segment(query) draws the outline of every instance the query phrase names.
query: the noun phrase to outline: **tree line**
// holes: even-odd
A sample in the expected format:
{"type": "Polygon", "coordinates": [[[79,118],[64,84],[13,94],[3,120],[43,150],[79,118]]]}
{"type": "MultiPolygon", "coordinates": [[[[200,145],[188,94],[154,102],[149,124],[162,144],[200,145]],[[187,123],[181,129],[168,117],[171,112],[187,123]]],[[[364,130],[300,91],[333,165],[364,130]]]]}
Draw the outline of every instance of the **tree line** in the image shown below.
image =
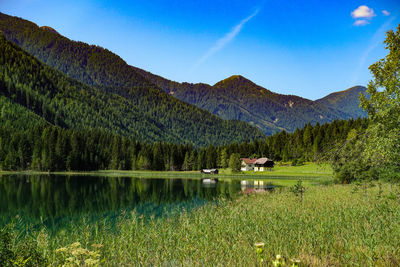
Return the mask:
{"type": "Polygon", "coordinates": [[[361,131],[367,127],[368,123],[366,118],[346,121],[335,121],[331,123],[322,125],[315,125],[307,124],[303,129],[298,129],[293,133],[281,132],[269,137],[251,142],[235,143],[223,146],[216,146],[212,145],[201,148],[197,148],[191,144],[177,144],[161,142],[151,143],[140,142],[135,139],[98,130],[77,131],[56,126],[44,124],[21,130],[0,126],[0,170],[22,170],[61,171],[65,170],[74,171],[90,171],[103,169],[118,170],[183,170],[187,171],[208,168],[225,168],[234,166],[241,157],[267,157],[277,161],[313,161],[321,159],[335,144],[342,143],[348,136],[349,132],[356,130],[361,131]]]}

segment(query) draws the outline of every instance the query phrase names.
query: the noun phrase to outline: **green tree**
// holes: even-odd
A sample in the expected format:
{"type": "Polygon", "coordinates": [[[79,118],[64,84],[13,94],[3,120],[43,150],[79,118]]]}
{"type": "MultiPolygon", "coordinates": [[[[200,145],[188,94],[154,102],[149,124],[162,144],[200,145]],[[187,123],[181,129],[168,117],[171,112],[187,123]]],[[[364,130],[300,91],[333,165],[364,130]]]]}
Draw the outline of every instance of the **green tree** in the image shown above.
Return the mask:
{"type": "Polygon", "coordinates": [[[185,154],[184,161],[182,167],[182,168],[184,171],[188,171],[192,169],[189,166],[189,152],[186,152],[185,154]]]}
{"type": "Polygon", "coordinates": [[[226,148],[225,148],[223,149],[222,150],[220,156],[220,167],[223,168],[227,168],[228,166],[228,156],[226,148]]]}
{"type": "Polygon", "coordinates": [[[152,169],[155,170],[159,170],[159,171],[163,170],[165,166],[163,157],[161,145],[160,143],[156,143],[153,147],[153,164],[152,169]]]}
{"type": "Polygon", "coordinates": [[[210,169],[211,168],[215,168],[217,164],[217,153],[213,145],[211,145],[207,148],[206,153],[206,168],[210,169]]]}
{"type": "Polygon", "coordinates": [[[120,159],[121,140],[120,137],[116,136],[115,136],[113,140],[112,150],[110,166],[109,165],[109,169],[114,170],[115,170],[119,169],[120,159]]]}
{"type": "Polygon", "coordinates": [[[196,163],[195,165],[196,159],[196,155],[194,150],[192,150],[189,157],[189,161],[188,164],[189,170],[193,170],[196,169],[196,163]]]}
{"type": "Polygon", "coordinates": [[[400,23],[397,28],[397,32],[388,31],[384,43],[389,51],[386,57],[371,65],[369,68],[373,76],[373,80],[369,82],[367,91],[369,98],[360,95],[361,105],[368,113],[371,121],[366,131],[367,141],[364,157],[373,163],[375,167],[380,171],[382,175],[400,178],[400,147],[399,143],[400,137],[400,23]]]}
{"type": "Polygon", "coordinates": [[[232,153],[229,159],[229,166],[233,172],[239,172],[241,167],[241,163],[239,154],[237,153],[232,153]]]}
{"type": "Polygon", "coordinates": [[[376,173],[369,163],[363,158],[363,154],[365,150],[366,145],[364,132],[358,133],[356,129],[352,129],[348,134],[346,141],[337,145],[339,146],[334,152],[331,163],[332,168],[335,173],[335,177],[338,182],[343,183],[348,183],[352,182],[356,180],[369,180],[377,178],[376,173]]]}
{"type": "Polygon", "coordinates": [[[140,154],[139,159],[137,164],[139,169],[144,170],[145,170],[149,169],[150,165],[150,163],[147,157],[146,157],[142,155],[141,156],[140,154]]]}

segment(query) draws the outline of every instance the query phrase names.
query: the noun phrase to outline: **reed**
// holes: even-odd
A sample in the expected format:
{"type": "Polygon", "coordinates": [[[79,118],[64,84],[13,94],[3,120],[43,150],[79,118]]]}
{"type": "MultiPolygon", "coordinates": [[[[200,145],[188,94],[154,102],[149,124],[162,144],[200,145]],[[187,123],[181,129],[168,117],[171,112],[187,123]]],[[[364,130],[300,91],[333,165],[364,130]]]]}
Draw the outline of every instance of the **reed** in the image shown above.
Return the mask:
{"type": "MultiPolygon", "coordinates": [[[[355,185],[307,186],[301,201],[288,189],[280,189],[270,193],[243,195],[232,201],[220,199],[217,204],[207,204],[191,212],[182,212],[177,215],[160,218],[141,218],[133,212],[121,212],[115,225],[111,225],[106,220],[90,223],[84,218],[69,227],[51,235],[44,228],[30,235],[37,243],[39,251],[46,257],[51,265],[64,264],[70,256],[57,252],[78,242],[86,254],[90,253],[95,245],[96,256],[101,265],[136,265],[173,266],[177,265],[198,266],[252,266],[259,265],[268,266],[277,260],[277,254],[284,262],[300,262],[300,266],[398,266],[400,262],[400,220],[399,189],[386,184],[373,187],[363,187],[359,190],[355,190],[355,185]],[[262,255],[255,245],[263,243],[262,255]]],[[[82,251],[81,262],[86,262],[82,251]]]]}

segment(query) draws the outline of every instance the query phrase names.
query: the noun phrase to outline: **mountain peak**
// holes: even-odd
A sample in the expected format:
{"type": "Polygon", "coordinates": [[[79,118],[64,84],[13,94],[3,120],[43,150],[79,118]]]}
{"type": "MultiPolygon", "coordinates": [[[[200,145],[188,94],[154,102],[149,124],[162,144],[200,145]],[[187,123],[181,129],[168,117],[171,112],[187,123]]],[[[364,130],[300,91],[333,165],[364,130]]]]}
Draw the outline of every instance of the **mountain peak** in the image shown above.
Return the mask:
{"type": "Polygon", "coordinates": [[[214,86],[221,87],[225,87],[228,85],[237,85],[249,84],[254,84],[253,82],[246,78],[240,75],[233,75],[229,77],[216,83],[214,86]]]}
{"type": "Polygon", "coordinates": [[[60,35],[54,28],[47,26],[41,26],[40,28],[46,31],[54,33],[60,35]]]}

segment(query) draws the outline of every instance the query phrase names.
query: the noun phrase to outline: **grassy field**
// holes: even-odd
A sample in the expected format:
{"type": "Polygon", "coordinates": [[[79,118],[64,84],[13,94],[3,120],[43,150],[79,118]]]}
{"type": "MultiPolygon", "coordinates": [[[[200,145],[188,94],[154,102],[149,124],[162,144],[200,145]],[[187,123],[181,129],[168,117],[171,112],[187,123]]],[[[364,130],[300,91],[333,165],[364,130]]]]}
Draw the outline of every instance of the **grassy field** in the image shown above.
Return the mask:
{"type": "MultiPolygon", "coordinates": [[[[302,201],[285,187],[270,193],[243,195],[232,201],[220,200],[218,205],[208,204],[192,212],[185,212],[177,216],[157,219],[140,219],[133,213],[121,213],[116,228],[104,222],[88,223],[87,219],[71,224],[69,229],[64,229],[51,236],[44,228],[29,235],[37,246],[37,250],[53,265],[60,265],[72,260],[81,264],[86,260],[88,265],[99,262],[103,265],[126,266],[134,265],[157,266],[254,266],[260,263],[260,257],[256,252],[254,244],[261,241],[266,245],[260,255],[264,258],[263,266],[269,266],[278,253],[288,260],[294,258],[301,261],[300,265],[317,266],[400,266],[400,189],[385,183],[382,187],[361,188],[357,191],[355,185],[336,185],[307,187],[302,201]]],[[[18,244],[29,243],[21,239],[13,246],[18,250],[18,244]]]]}

